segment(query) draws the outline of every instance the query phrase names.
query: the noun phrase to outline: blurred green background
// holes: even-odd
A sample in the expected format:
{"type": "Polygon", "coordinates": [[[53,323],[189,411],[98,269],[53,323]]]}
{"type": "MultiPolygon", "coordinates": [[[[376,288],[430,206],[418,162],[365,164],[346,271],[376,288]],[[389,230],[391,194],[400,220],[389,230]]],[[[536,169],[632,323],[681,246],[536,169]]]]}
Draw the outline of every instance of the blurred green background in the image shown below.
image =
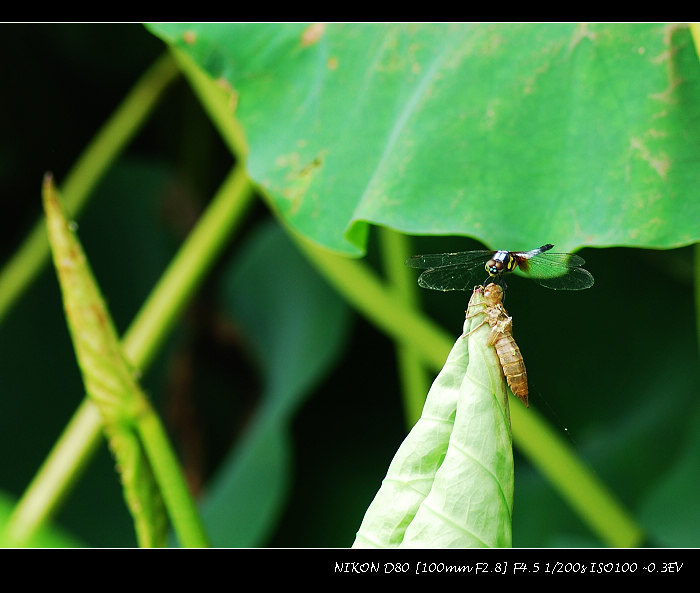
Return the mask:
{"type": "MultiPolygon", "coordinates": [[[[255,505],[274,482],[276,495],[265,499],[266,515],[250,528],[249,546],[308,547],[348,547],[405,431],[393,341],[344,303],[297,251],[262,201],[257,202],[144,380],[171,433],[192,486],[200,494],[232,477],[231,465],[251,433],[264,436],[249,449],[286,471],[269,476],[248,469],[249,498],[219,502],[210,519],[220,545],[238,545],[220,513],[227,506],[255,505]],[[269,424],[268,432],[250,429],[269,424]]],[[[597,285],[582,293],[556,293],[519,278],[508,283],[518,292],[506,302],[528,370],[532,406],[540,410],[645,529],[647,546],[696,547],[700,541],[696,526],[700,517],[700,414],[697,329],[693,301],[693,255],[690,247],[660,251],[617,248],[581,250],[597,285]]],[[[7,25],[2,26],[0,180],[6,210],[0,257],[9,258],[40,213],[40,186],[44,171],[51,170],[60,182],[97,130],[164,48],[164,44],[139,24],[7,25]]],[[[120,331],[125,329],[231,165],[232,158],[185,81],[176,81],[147,123],[102,182],[80,220],[80,236],[120,331]]],[[[63,315],[54,271],[48,267],[0,326],[0,488],[9,501],[19,497],[84,395],[63,315]]],[[[135,546],[132,527],[108,450],[103,446],[55,520],[80,546],[135,546]]],[[[604,546],[517,449],[513,538],[515,547],[604,546]]],[[[461,327],[466,295],[420,292],[422,309],[457,338],[461,327]]],[[[467,250],[482,245],[462,237],[425,237],[414,239],[414,253],[467,250]]],[[[367,262],[380,270],[376,231],[369,231],[367,262]]]]}

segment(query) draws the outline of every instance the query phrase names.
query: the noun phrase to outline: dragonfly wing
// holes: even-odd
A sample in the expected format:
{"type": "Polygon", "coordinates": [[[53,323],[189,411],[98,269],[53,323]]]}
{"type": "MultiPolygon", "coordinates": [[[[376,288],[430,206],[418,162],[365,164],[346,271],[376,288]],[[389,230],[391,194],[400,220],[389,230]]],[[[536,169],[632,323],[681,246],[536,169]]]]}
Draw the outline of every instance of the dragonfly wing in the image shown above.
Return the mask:
{"type": "Polygon", "coordinates": [[[423,269],[429,269],[457,265],[461,265],[465,266],[476,265],[476,262],[482,261],[485,263],[494,252],[485,250],[479,250],[477,251],[472,251],[449,253],[418,255],[412,256],[405,261],[405,265],[412,268],[423,269]]]}
{"type": "Polygon", "coordinates": [[[532,266],[547,268],[545,267],[579,267],[585,264],[585,260],[581,257],[577,255],[568,253],[553,253],[545,252],[528,260],[532,266]]]}
{"type": "Polygon", "coordinates": [[[422,273],[418,279],[419,285],[424,288],[443,291],[459,290],[464,291],[471,291],[475,285],[480,282],[476,279],[480,273],[485,275],[485,271],[480,267],[469,267],[462,265],[449,265],[438,268],[429,269],[422,273]]]}
{"type": "Polygon", "coordinates": [[[519,266],[526,276],[530,277],[541,285],[554,290],[580,290],[588,288],[594,284],[593,276],[586,270],[580,267],[586,262],[580,256],[567,253],[558,253],[544,252],[526,260],[524,265],[519,266]]]}
{"type": "Polygon", "coordinates": [[[541,285],[548,288],[556,290],[581,290],[591,287],[594,283],[594,279],[591,273],[584,268],[572,267],[567,270],[564,274],[556,276],[538,276],[534,274],[529,274],[532,278],[541,285]]]}

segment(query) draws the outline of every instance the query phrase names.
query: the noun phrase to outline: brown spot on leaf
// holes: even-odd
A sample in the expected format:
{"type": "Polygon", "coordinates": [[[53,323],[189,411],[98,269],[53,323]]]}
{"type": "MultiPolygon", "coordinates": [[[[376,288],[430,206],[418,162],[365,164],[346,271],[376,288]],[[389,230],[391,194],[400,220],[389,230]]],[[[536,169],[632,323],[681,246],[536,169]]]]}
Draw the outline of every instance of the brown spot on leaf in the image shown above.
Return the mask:
{"type": "Polygon", "coordinates": [[[650,167],[658,174],[660,178],[665,179],[671,167],[671,162],[668,156],[663,153],[653,154],[646,144],[639,138],[631,138],[630,142],[630,146],[633,152],[643,160],[647,162],[650,167]]]}
{"type": "Polygon", "coordinates": [[[570,40],[569,45],[569,53],[573,50],[585,39],[586,39],[592,42],[596,42],[596,35],[588,29],[588,23],[579,23],[574,31],[573,35],[570,40]]]}
{"type": "Polygon", "coordinates": [[[313,23],[304,30],[301,37],[301,46],[306,47],[313,45],[319,41],[325,31],[326,25],[325,23],[313,23]]]}
{"type": "Polygon", "coordinates": [[[316,156],[309,161],[302,164],[299,153],[294,153],[279,156],[276,160],[277,166],[287,168],[288,172],[285,176],[285,184],[281,191],[290,204],[289,212],[294,213],[301,207],[303,199],[312,183],[317,173],[321,170],[325,156],[327,150],[321,150],[316,156]]]}

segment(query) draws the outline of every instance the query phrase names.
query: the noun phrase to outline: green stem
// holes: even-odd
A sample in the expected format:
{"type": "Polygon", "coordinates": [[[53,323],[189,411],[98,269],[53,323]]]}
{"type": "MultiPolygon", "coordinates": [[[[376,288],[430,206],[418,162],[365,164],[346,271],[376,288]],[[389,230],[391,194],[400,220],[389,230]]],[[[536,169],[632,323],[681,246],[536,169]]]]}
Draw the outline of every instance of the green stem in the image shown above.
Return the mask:
{"type": "MultiPolygon", "coordinates": [[[[189,301],[235,229],[251,200],[251,188],[243,167],[239,165],[227,178],[212,202],[163,275],[122,340],[125,355],[135,367],[145,370],[165,338],[174,325],[185,304],[189,301]]],[[[101,431],[100,417],[93,403],[85,398],[12,513],[5,530],[12,545],[26,545],[39,527],[54,513],[100,441],[101,431]]],[[[180,536],[189,544],[188,531],[180,536]]]]}
{"type": "Polygon", "coordinates": [[[169,439],[157,414],[149,407],[148,412],[141,415],[136,421],[136,425],[143,447],[148,458],[175,531],[183,547],[206,547],[210,545],[197,510],[196,506],[180,468],[179,462],[172,449],[169,439]]]}
{"type": "Polygon", "coordinates": [[[417,348],[424,360],[434,369],[441,369],[454,341],[447,333],[403,301],[395,298],[393,293],[369,267],[356,260],[341,256],[320,247],[299,235],[292,233],[298,245],[324,276],[343,296],[346,300],[356,308],[380,329],[403,345],[417,348]]]}
{"type": "Polygon", "coordinates": [[[193,230],[144,304],[123,337],[124,355],[138,368],[143,370],[148,366],[185,306],[189,301],[236,229],[252,200],[253,195],[251,186],[242,163],[231,171],[193,230]]]}
{"type": "Polygon", "coordinates": [[[8,520],[3,535],[3,545],[10,547],[27,547],[40,527],[49,520],[55,509],[59,506],[70,487],[75,482],[101,442],[101,416],[96,406],[87,397],[73,416],[22,497],[18,502],[8,520]]]}
{"type": "MultiPolygon", "coordinates": [[[[409,306],[418,309],[418,302],[416,284],[410,270],[403,263],[410,253],[410,242],[407,236],[386,227],[379,227],[378,231],[379,235],[384,269],[388,280],[395,293],[397,299],[401,299],[409,306]]],[[[430,384],[424,367],[423,358],[414,347],[398,344],[397,349],[397,362],[404,403],[404,412],[408,428],[412,427],[420,417],[430,384]]]]}
{"type": "MultiPolygon", "coordinates": [[[[66,197],[66,209],[72,217],[77,217],[95,186],[129,141],[141,127],[144,121],[178,73],[176,63],[169,54],[164,54],[143,76],[84,151],[66,178],[62,192],[66,197]]],[[[49,247],[43,217],[32,229],[22,244],[0,272],[0,323],[20,296],[37,276],[49,259],[49,247]]]]}
{"type": "Polygon", "coordinates": [[[584,465],[558,433],[550,429],[545,420],[531,407],[526,410],[523,406],[511,406],[511,416],[513,428],[513,435],[519,450],[529,458],[589,527],[612,547],[635,547],[640,545],[645,537],[642,529],[616,500],[613,494],[600,482],[591,469],[584,465]]]}

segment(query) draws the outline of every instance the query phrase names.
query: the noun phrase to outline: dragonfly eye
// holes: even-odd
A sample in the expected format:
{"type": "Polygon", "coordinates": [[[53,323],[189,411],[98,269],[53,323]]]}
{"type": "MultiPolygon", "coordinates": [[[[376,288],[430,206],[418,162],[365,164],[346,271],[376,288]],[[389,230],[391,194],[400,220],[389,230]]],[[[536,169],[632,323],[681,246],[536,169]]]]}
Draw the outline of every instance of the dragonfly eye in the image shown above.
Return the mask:
{"type": "Polygon", "coordinates": [[[487,261],[485,265],[486,270],[491,276],[495,276],[499,274],[503,271],[504,267],[504,263],[501,261],[490,259],[492,260],[487,261]]]}

